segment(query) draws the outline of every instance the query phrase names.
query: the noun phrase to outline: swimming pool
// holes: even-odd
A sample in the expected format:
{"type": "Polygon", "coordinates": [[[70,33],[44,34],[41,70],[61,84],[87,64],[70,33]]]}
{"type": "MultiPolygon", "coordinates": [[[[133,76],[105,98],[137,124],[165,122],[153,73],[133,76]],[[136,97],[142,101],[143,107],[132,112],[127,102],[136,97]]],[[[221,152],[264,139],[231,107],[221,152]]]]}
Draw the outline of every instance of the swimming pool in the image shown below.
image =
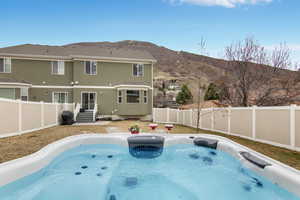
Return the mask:
{"type": "MultiPolygon", "coordinates": [[[[144,144],[133,151],[129,151],[127,135],[112,136],[82,135],[64,139],[46,147],[36,154],[0,165],[0,200],[7,200],[105,200],[151,200],[156,199],[171,200],[226,199],[230,200],[247,199],[273,199],[279,200],[283,199],[300,200],[297,193],[299,172],[291,169],[271,159],[266,158],[246,148],[220,137],[207,136],[203,137],[217,141],[216,149],[200,141],[201,145],[195,145],[195,136],[189,135],[163,136],[163,149],[155,149],[153,145],[148,148],[144,144]],[[267,165],[262,168],[241,156],[241,152],[247,152],[264,160],[267,165]]],[[[159,136],[148,136],[154,138],[159,136]]]]}

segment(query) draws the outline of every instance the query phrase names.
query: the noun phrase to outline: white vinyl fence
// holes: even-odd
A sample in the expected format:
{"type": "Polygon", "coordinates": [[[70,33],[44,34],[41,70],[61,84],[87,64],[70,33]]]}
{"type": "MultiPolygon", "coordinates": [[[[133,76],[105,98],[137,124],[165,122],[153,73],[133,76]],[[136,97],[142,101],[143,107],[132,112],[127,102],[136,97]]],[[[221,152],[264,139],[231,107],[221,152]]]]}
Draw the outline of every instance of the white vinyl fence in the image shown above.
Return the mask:
{"type": "MultiPolygon", "coordinates": [[[[199,123],[199,128],[241,137],[290,149],[300,151],[300,107],[295,105],[290,106],[274,107],[237,107],[201,109],[199,123]]],[[[168,123],[184,125],[196,128],[197,124],[197,110],[181,110],[165,108],[153,108],[153,121],[159,123],[168,123]]]]}
{"type": "Polygon", "coordinates": [[[59,104],[51,103],[35,102],[31,102],[16,100],[12,100],[0,98],[0,138],[16,135],[18,135],[29,132],[46,128],[53,126],[58,125],[61,119],[60,118],[62,111],[66,110],[73,111],[75,106],[72,104],[59,104]]]}

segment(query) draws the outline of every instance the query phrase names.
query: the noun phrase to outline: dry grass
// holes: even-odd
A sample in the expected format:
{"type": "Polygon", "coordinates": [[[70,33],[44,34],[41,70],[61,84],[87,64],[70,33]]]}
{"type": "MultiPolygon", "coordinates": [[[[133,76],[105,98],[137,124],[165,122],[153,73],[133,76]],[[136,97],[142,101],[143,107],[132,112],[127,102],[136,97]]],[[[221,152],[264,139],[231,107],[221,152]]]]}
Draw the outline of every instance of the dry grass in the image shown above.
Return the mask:
{"type": "Polygon", "coordinates": [[[105,129],[101,126],[58,126],[49,128],[38,131],[36,131],[23,135],[5,138],[0,139],[0,163],[22,157],[33,153],[39,150],[45,146],[58,140],[66,137],[86,133],[106,133],[105,129]]]}
{"type": "MultiPolygon", "coordinates": [[[[113,122],[107,125],[99,126],[59,126],[38,131],[18,136],[0,139],[0,163],[22,157],[33,153],[39,150],[48,144],[58,140],[69,136],[81,134],[86,133],[107,133],[106,128],[109,127],[116,127],[123,132],[127,132],[129,127],[132,125],[138,124],[141,128],[143,132],[152,132],[148,126],[150,122],[132,121],[120,121],[118,122],[113,122]]],[[[220,133],[210,131],[200,130],[201,133],[217,135],[225,137],[270,157],[286,164],[299,170],[300,170],[300,152],[293,151],[282,148],[245,139],[220,133]]],[[[171,133],[197,133],[196,129],[179,125],[175,125],[175,126],[171,133]]],[[[164,125],[160,124],[159,125],[158,129],[164,129],[164,125]]]]}

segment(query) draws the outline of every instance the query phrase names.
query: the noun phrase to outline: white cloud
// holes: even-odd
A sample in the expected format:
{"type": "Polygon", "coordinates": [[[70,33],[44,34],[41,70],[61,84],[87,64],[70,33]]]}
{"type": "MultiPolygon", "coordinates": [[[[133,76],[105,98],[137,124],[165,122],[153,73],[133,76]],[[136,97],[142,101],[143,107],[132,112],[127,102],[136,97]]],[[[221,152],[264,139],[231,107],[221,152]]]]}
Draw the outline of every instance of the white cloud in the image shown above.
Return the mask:
{"type": "Polygon", "coordinates": [[[178,4],[187,3],[196,5],[213,6],[221,6],[229,8],[233,8],[237,6],[237,5],[248,4],[252,4],[252,5],[260,3],[269,3],[273,1],[274,0],[164,0],[174,4],[178,4]]]}

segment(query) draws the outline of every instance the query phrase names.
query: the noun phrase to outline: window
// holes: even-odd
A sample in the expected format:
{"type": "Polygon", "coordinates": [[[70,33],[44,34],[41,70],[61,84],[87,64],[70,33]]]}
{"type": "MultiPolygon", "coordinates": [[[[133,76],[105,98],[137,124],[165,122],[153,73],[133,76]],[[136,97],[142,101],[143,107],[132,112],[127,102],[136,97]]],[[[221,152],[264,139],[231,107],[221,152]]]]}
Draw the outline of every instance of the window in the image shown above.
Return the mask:
{"type": "Polygon", "coordinates": [[[128,90],[126,91],[127,95],[127,103],[139,103],[140,95],[139,90],[128,90]]]}
{"type": "Polygon", "coordinates": [[[11,73],[11,58],[0,58],[0,73],[11,73]]]}
{"type": "Polygon", "coordinates": [[[65,68],[64,61],[52,61],[52,74],[57,75],[64,75],[65,68]]]}
{"type": "Polygon", "coordinates": [[[97,62],[93,61],[86,61],[85,64],[85,73],[89,75],[96,75],[97,73],[97,62]]]}
{"type": "Polygon", "coordinates": [[[147,91],[143,91],[143,101],[145,104],[148,103],[148,96],[147,91]]]}
{"type": "Polygon", "coordinates": [[[118,92],[118,102],[120,105],[123,101],[122,95],[122,91],[120,89],[118,92]]]}
{"type": "Polygon", "coordinates": [[[21,88],[21,100],[24,101],[28,101],[28,88],[21,88]]]}
{"type": "Polygon", "coordinates": [[[68,93],[66,92],[53,92],[53,103],[67,103],[68,101],[68,93]]]}
{"type": "Polygon", "coordinates": [[[133,64],[133,76],[138,77],[140,77],[144,75],[144,65],[142,64],[133,64]]]}

